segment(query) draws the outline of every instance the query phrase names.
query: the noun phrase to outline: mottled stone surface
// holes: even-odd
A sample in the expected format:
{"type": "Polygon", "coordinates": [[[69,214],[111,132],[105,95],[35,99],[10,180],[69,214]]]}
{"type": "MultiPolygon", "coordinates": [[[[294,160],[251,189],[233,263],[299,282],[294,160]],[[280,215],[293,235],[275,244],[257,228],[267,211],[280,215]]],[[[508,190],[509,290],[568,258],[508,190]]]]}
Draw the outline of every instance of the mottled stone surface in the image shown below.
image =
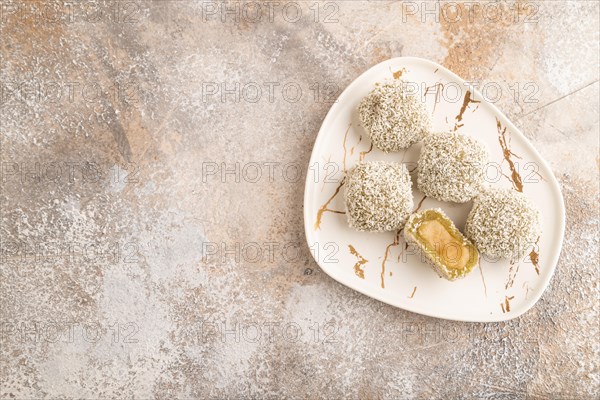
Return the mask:
{"type": "Polygon", "coordinates": [[[2,2],[0,79],[3,93],[0,106],[2,179],[1,204],[2,263],[0,270],[0,398],[343,398],[597,398],[600,394],[598,211],[599,5],[594,1],[519,2],[491,9],[486,2],[458,9],[430,2],[344,1],[257,5],[184,1],[61,3],[2,2]],[[521,318],[504,323],[472,324],[436,320],[400,310],[366,297],[331,280],[314,262],[304,240],[302,206],[303,182],[313,142],[333,97],[368,67],[393,56],[419,56],[441,63],[465,78],[502,88],[496,104],[517,124],[549,162],[561,184],[567,210],[565,242],[555,276],[539,303],[521,318]]]}

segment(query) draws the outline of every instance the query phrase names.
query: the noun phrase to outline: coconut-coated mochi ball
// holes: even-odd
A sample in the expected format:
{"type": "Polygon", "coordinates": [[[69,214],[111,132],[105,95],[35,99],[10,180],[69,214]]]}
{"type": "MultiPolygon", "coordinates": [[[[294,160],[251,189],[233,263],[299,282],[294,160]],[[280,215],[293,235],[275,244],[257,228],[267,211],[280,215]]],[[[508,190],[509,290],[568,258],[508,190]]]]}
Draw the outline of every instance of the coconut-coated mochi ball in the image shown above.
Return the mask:
{"type": "Polygon", "coordinates": [[[394,80],[376,84],[375,88],[360,102],[358,109],[361,122],[371,140],[376,147],[385,152],[396,152],[409,147],[416,142],[421,140],[430,131],[430,116],[423,101],[412,94],[408,88],[407,82],[400,80],[394,80]]]}
{"type": "Polygon", "coordinates": [[[404,164],[392,162],[376,161],[358,163],[348,174],[345,195],[345,201],[349,226],[359,231],[381,232],[398,230],[403,226],[413,207],[412,183],[409,172],[404,164]]]}
{"type": "Polygon", "coordinates": [[[497,258],[508,258],[512,263],[522,257],[537,241],[541,233],[541,215],[539,211],[526,195],[511,188],[507,189],[496,189],[490,188],[483,191],[474,201],[474,205],[468,216],[465,227],[465,234],[475,245],[480,252],[489,256],[497,258]]]}
{"type": "Polygon", "coordinates": [[[441,201],[461,203],[468,202],[478,195],[483,186],[485,167],[488,161],[488,153],[484,144],[472,137],[454,132],[444,132],[440,133],[434,133],[424,138],[421,153],[417,165],[417,186],[427,196],[441,201]]]}

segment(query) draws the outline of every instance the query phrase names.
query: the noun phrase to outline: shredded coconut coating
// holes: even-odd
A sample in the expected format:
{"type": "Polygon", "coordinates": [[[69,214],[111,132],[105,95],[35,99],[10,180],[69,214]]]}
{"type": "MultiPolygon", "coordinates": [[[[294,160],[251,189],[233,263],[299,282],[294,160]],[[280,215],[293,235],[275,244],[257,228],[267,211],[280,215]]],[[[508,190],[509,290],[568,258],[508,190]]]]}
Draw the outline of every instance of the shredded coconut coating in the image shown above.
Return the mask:
{"type": "Polygon", "coordinates": [[[346,205],[348,222],[351,227],[359,231],[381,232],[398,230],[403,226],[413,207],[412,183],[409,172],[404,164],[392,162],[373,161],[360,163],[349,173],[346,191],[346,205]]]}
{"type": "Polygon", "coordinates": [[[423,146],[417,166],[418,175],[417,182],[418,187],[425,195],[442,201],[462,203],[472,200],[480,191],[483,186],[485,166],[488,161],[488,153],[486,147],[474,138],[456,133],[436,133],[427,136],[424,140],[423,146]]]}
{"type": "Polygon", "coordinates": [[[430,118],[424,103],[408,92],[406,82],[398,79],[377,83],[375,87],[361,102],[358,108],[361,122],[376,147],[385,152],[392,152],[407,148],[424,137],[430,131],[430,118]]]}
{"type": "Polygon", "coordinates": [[[447,267],[437,255],[433,256],[428,252],[424,244],[416,238],[416,232],[418,228],[417,220],[419,220],[424,213],[433,211],[437,212],[440,216],[449,222],[451,228],[452,234],[461,239],[463,245],[474,246],[456,227],[451,219],[446,215],[441,208],[423,210],[422,212],[411,214],[406,223],[404,231],[404,238],[408,244],[416,247],[420,253],[421,259],[427,263],[439,276],[450,281],[463,278],[471,272],[478,263],[479,259],[479,255],[476,250],[472,257],[469,260],[465,269],[452,269],[447,267]]]}
{"type": "Polygon", "coordinates": [[[473,207],[467,219],[465,230],[467,237],[472,240],[480,252],[495,258],[507,258],[514,262],[521,258],[536,242],[541,232],[540,213],[525,195],[512,189],[490,189],[484,191],[475,199],[473,207]]]}

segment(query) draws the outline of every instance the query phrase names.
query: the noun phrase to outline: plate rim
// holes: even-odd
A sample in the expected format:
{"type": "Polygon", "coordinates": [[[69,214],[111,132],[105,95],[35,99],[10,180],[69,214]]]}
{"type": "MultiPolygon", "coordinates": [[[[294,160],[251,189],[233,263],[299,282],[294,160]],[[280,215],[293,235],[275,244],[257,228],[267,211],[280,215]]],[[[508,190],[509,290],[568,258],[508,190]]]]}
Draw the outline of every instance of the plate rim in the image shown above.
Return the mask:
{"type": "MultiPolygon", "coordinates": [[[[489,318],[484,319],[462,318],[452,318],[427,311],[408,309],[387,300],[377,293],[373,294],[369,293],[361,287],[349,286],[330,273],[327,268],[323,267],[311,251],[311,255],[321,270],[325,272],[330,278],[343,285],[364,295],[399,309],[427,316],[451,321],[470,322],[500,322],[518,318],[535,306],[545,292],[555,272],[562,252],[566,223],[566,211],[562,191],[551,167],[533,144],[494,103],[486,101],[486,103],[510,131],[512,135],[517,135],[531,146],[532,151],[542,163],[553,175],[547,181],[558,196],[559,220],[556,229],[560,231],[558,242],[558,249],[547,263],[550,267],[547,275],[542,278],[541,284],[543,288],[534,295],[529,305],[514,313],[494,314],[489,318]]],[[[347,95],[353,87],[358,85],[360,78],[371,71],[384,65],[410,61],[427,64],[433,68],[437,68],[449,74],[451,78],[464,85],[465,80],[449,69],[433,61],[419,57],[404,56],[387,59],[374,65],[361,73],[342,91],[328,111],[322,123],[312,148],[308,168],[315,162],[316,152],[325,136],[324,127],[329,124],[341,102],[340,100],[347,95]]],[[[311,219],[307,209],[310,180],[310,174],[306,173],[303,201],[303,211],[305,235],[308,246],[311,247],[310,233],[312,228],[311,219]]],[[[473,93],[480,98],[484,98],[477,88],[472,88],[473,93]]]]}

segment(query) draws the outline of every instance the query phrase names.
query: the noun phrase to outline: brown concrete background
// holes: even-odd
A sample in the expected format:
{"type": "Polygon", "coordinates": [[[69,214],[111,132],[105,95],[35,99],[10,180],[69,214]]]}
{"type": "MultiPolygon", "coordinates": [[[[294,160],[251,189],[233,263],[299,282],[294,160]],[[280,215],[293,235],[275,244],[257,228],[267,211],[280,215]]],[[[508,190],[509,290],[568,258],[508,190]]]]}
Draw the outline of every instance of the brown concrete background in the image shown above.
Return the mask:
{"type": "Polygon", "coordinates": [[[184,1],[69,3],[3,2],[0,41],[2,96],[0,107],[2,150],[0,309],[1,323],[0,398],[433,398],[597,398],[600,393],[599,363],[598,196],[599,7],[596,1],[508,2],[494,9],[485,2],[460,6],[460,22],[452,3],[365,1],[302,2],[262,5],[259,22],[255,6],[241,3],[227,2],[228,14],[217,3],[184,1]],[[313,261],[304,242],[302,200],[305,173],[314,139],[329,107],[327,91],[336,94],[371,65],[394,56],[419,56],[441,63],[463,77],[503,88],[496,103],[547,158],[562,186],[567,210],[565,241],[556,273],[540,302],[522,317],[505,323],[471,324],[436,320],[396,309],[361,295],[329,279],[313,261]],[[240,83],[240,98],[209,91],[240,83]],[[223,164],[240,174],[206,175],[223,164]],[[252,82],[263,88],[261,96],[241,90],[255,88],[252,82]],[[298,101],[292,102],[297,86],[303,91],[298,101]],[[256,163],[263,173],[255,182],[256,163]],[[273,82],[272,100],[266,83],[273,82]]]}

